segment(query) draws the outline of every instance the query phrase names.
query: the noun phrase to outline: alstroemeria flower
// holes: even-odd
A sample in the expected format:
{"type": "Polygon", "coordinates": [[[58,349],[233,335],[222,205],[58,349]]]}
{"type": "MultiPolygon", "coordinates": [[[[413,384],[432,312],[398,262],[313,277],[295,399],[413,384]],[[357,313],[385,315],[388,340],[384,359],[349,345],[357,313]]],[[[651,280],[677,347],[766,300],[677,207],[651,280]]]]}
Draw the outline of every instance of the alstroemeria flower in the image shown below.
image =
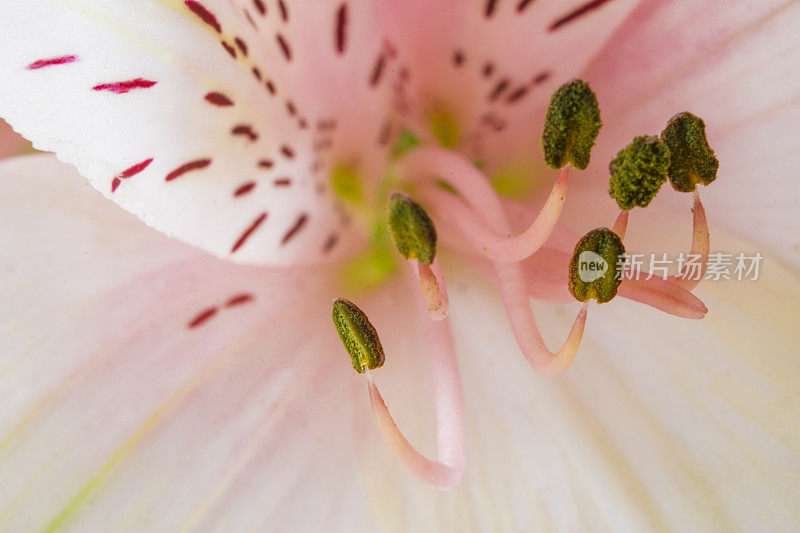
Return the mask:
{"type": "MultiPolygon", "coordinates": [[[[337,1],[305,0],[33,0],[0,7],[0,115],[45,154],[17,158],[1,163],[0,310],[0,530],[60,530],[515,531],[524,530],[791,530],[799,519],[800,442],[796,312],[798,303],[797,136],[798,4],[774,1],[714,3],[615,0],[337,1]],[[579,236],[598,226],[611,226],[617,209],[608,195],[608,161],[636,135],[658,134],[672,115],[687,109],[702,116],[720,164],[719,182],[702,192],[716,250],[764,254],[759,281],[703,283],[695,290],[710,311],[702,321],[684,320],[623,298],[591,309],[578,358],[561,377],[539,375],[550,359],[531,347],[529,295],[546,345],[561,345],[578,311],[559,272],[579,236]],[[331,322],[331,300],[342,296],[358,301],[380,335],[387,361],[375,379],[409,441],[432,458],[438,439],[461,484],[445,493],[415,480],[395,459],[371,420],[363,376],[354,374],[331,322]],[[544,167],[539,140],[550,94],[575,76],[591,83],[605,122],[587,170],[573,172],[559,225],[555,226],[566,176],[544,167]],[[441,234],[441,255],[418,271],[424,288],[440,287],[442,264],[450,291],[448,320],[434,323],[420,310],[418,281],[408,279],[386,232],[386,207],[395,189],[419,195],[441,234]],[[531,259],[490,262],[469,238],[524,232],[545,205],[531,259]],[[451,341],[459,364],[429,365],[427,349],[451,341]],[[435,435],[436,403],[458,434],[435,435]],[[446,205],[455,198],[434,185],[440,177],[473,203],[446,205]],[[512,204],[499,198],[481,174],[498,190],[526,200],[512,204]]],[[[651,206],[632,215],[624,244],[636,250],[687,251],[692,236],[689,197],[665,188],[651,206]]],[[[657,290],[638,299],[673,310],[657,290]]]]}

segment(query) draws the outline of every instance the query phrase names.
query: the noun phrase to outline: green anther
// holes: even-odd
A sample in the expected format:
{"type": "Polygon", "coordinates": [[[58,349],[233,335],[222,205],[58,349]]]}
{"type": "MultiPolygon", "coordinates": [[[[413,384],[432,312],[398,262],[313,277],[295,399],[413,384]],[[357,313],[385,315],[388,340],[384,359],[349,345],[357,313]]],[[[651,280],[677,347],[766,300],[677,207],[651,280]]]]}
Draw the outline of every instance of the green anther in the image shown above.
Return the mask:
{"type": "Polygon", "coordinates": [[[608,302],[616,296],[618,288],[622,280],[621,274],[625,248],[619,236],[608,228],[599,228],[590,232],[579,241],[574,250],[569,267],[569,289],[572,295],[579,301],[584,302],[590,299],[594,299],[601,303],[608,302]]]}
{"type": "Polygon", "coordinates": [[[367,368],[371,370],[382,366],[386,358],[376,330],[362,310],[348,300],[341,298],[336,298],[333,303],[332,316],[334,325],[345,348],[350,356],[353,367],[359,373],[364,373],[367,368]]]}
{"type": "Polygon", "coordinates": [[[431,264],[435,257],[437,236],[434,224],[423,208],[406,195],[396,193],[391,198],[389,207],[388,222],[395,245],[405,259],[416,259],[425,264],[431,264]]]}
{"type": "Polygon", "coordinates": [[[669,180],[673,187],[679,192],[691,192],[695,190],[698,182],[707,185],[715,180],[719,164],[714,152],[708,144],[705,132],[705,125],[702,119],[688,112],[681,112],[672,117],[661,134],[661,139],[668,146],[671,153],[671,161],[668,171],[669,180]]]}
{"type": "Polygon", "coordinates": [[[554,169],[559,169],[570,163],[575,167],[582,170],[588,166],[592,148],[602,125],[598,103],[594,93],[585,81],[574,79],[560,86],[552,96],[546,115],[542,136],[542,145],[546,163],[554,169]]]}
{"type": "Polygon", "coordinates": [[[629,145],[619,152],[609,165],[609,171],[611,175],[609,192],[610,196],[616,200],[621,209],[629,210],[637,206],[646,207],[656,195],[662,185],[667,179],[667,170],[670,164],[670,151],[667,145],[654,136],[638,136],[629,145]]]}

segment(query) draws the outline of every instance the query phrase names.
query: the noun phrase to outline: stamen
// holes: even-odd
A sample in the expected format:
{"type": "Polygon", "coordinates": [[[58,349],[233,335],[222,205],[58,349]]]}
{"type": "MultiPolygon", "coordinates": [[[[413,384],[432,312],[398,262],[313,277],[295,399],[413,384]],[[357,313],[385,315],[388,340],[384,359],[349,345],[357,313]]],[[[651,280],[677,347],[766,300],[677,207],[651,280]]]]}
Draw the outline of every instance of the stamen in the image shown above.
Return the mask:
{"type": "Polygon", "coordinates": [[[581,80],[573,79],[560,86],[553,94],[546,115],[542,136],[542,145],[546,163],[552,168],[557,169],[570,164],[582,170],[588,166],[592,149],[602,124],[598,103],[595,95],[587,83],[581,80]]]}
{"type": "Polygon", "coordinates": [[[429,191],[429,199],[451,218],[464,235],[470,240],[476,249],[491,260],[503,262],[515,262],[520,261],[534,254],[550,236],[558,221],[565,199],[569,173],[569,166],[559,170],[558,178],[545,204],[534,221],[522,234],[510,237],[500,235],[485,225],[473,210],[452,194],[439,190],[429,191]]]}
{"type": "MultiPolygon", "coordinates": [[[[462,389],[451,335],[446,323],[424,320],[424,324],[431,360],[431,370],[434,382],[437,423],[438,461],[432,461],[421,454],[410,444],[396,425],[375,383],[370,369],[375,368],[368,364],[363,366],[366,370],[371,405],[375,418],[387,444],[399,461],[416,477],[424,482],[445,489],[455,488],[460,482],[465,468],[464,425],[464,411],[462,389]]],[[[354,333],[358,336],[374,337],[374,341],[381,346],[374,328],[361,310],[347,300],[337,299],[334,303],[334,323],[346,348],[353,358],[350,345],[345,339],[354,333]],[[357,327],[353,329],[348,322],[344,336],[337,320],[337,302],[342,302],[345,316],[358,315],[359,319],[353,322],[357,327]]],[[[362,366],[354,364],[357,372],[362,366]]]]}
{"type": "Polygon", "coordinates": [[[433,262],[429,265],[413,259],[409,261],[414,269],[419,284],[424,305],[429,317],[434,320],[440,321],[445,319],[449,311],[449,300],[443,274],[437,257],[433,262]]]}
{"type": "Polygon", "coordinates": [[[669,181],[678,192],[691,192],[696,190],[697,183],[708,185],[715,180],[719,164],[714,152],[708,144],[705,132],[705,125],[702,119],[688,112],[677,114],[671,118],[662,133],[661,138],[668,147],[671,153],[671,161],[668,171],[669,181]]]}
{"type": "Polygon", "coordinates": [[[353,367],[359,373],[363,373],[367,370],[378,368],[385,363],[385,355],[376,331],[362,310],[353,303],[343,298],[338,298],[333,302],[332,313],[333,323],[345,348],[350,356],[353,367]]]}
{"type": "Polygon", "coordinates": [[[410,262],[419,283],[424,304],[429,316],[434,320],[444,320],[449,309],[449,302],[443,275],[436,255],[437,233],[433,222],[421,206],[405,195],[397,193],[392,195],[388,212],[388,223],[395,246],[404,258],[410,262]]]}
{"type": "Polygon", "coordinates": [[[667,170],[670,164],[670,152],[667,145],[654,136],[638,136],[629,145],[619,152],[609,165],[609,171],[611,175],[609,195],[616,200],[620,208],[624,210],[629,210],[636,206],[647,207],[659,190],[662,185],[667,179],[667,170]]]}
{"type": "Polygon", "coordinates": [[[620,240],[624,240],[627,228],[629,216],[630,211],[625,210],[621,210],[611,230],[619,236],[620,240]]]}
{"type": "MultiPolygon", "coordinates": [[[[493,262],[501,293],[515,336],[524,356],[537,371],[547,374],[556,374],[566,369],[576,355],[585,325],[587,310],[587,304],[579,312],[568,338],[560,350],[554,354],[548,350],[541,336],[530,308],[524,278],[519,263],[509,263],[493,262]]],[[[436,147],[422,147],[409,152],[401,162],[400,172],[408,179],[443,179],[456,189],[475,211],[481,214],[486,224],[497,233],[510,233],[510,225],[499,199],[494,193],[484,175],[471,163],[455,152],[436,147]]]]}
{"type": "Polygon", "coordinates": [[[688,264],[677,274],[669,279],[671,282],[679,285],[689,291],[694,290],[703,278],[706,270],[707,261],[710,250],[710,237],[706,214],[697,190],[693,192],[693,236],[691,250],[691,254],[696,261],[695,264],[697,267],[695,272],[688,264]]]}

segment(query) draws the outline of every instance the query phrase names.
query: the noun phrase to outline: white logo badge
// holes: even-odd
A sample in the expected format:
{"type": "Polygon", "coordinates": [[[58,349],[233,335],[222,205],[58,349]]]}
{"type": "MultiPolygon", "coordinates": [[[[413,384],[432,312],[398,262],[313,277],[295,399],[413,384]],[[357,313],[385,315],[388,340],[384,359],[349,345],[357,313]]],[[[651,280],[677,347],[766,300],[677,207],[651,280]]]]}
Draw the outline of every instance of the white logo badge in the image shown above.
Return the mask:
{"type": "Polygon", "coordinates": [[[598,254],[591,251],[584,251],[580,253],[578,260],[578,275],[582,282],[589,283],[603,277],[608,269],[608,264],[606,260],[598,254]]]}

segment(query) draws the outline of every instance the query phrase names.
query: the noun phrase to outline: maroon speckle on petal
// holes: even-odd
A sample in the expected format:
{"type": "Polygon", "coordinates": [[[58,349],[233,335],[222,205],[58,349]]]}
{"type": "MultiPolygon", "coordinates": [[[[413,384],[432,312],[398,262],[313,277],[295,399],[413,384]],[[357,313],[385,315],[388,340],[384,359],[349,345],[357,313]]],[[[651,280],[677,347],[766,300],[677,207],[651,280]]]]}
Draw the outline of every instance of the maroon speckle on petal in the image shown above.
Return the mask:
{"type": "Polygon", "coordinates": [[[552,74],[548,71],[542,71],[536,75],[532,81],[533,84],[536,85],[543,83],[549,79],[551,75],[552,74]]]}
{"type": "Polygon", "coordinates": [[[296,114],[296,108],[294,104],[291,100],[287,100],[285,104],[286,106],[287,111],[290,116],[295,116],[296,114]]]}
{"type": "Polygon", "coordinates": [[[263,160],[259,160],[258,165],[260,168],[269,169],[273,167],[274,166],[274,162],[272,160],[268,159],[261,159],[263,160]]]}
{"type": "Polygon", "coordinates": [[[241,185],[234,191],[233,196],[238,197],[245,195],[251,192],[256,186],[256,182],[250,181],[241,185]]]}
{"type": "Polygon", "coordinates": [[[253,0],[253,3],[255,7],[261,16],[265,16],[267,12],[266,7],[262,0],[253,0]]]}
{"type": "Polygon", "coordinates": [[[237,125],[232,128],[231,134],[236,136],[239,135],[248,137],[251,142],[255,142],[258,138],[258,134],[254,131],[252,125],[242,124],[241,125],[237,125]]]}
{"type": "Polygon", "coordinates": [[[326,254],[330,252],[334,247],[336,244],[338,240],[338,236],[335,234],[333,234],[328,237],[323,247],[323,253],[326,254]]]}
{"type": "Polygon", "coordinates": [[[261,72],[257,67],[253,67],[251,71],[253,75],[259,82],[262,80],[262,76],[261,72]]]}
{"type": "Polygon", "coordinates": [[[284,2],[284,0],[278,0],[278,5],[281,17],[284,22],[288,22],[289,18],[289,15],[287,7],[284,2]]]}
{"type": "Polygon", "coordinates": [[[248,55],[248,48],[245,42],[242,38],[238,37],[235,37],[234,41],[239,49],[245,57],[246,56],[248,55]]]}
{"type": "Polygon", "coordinates": [[[528,92],[528,86],[522,86],[517,89],[511,93],[508,97],[506,101],[508,104],[512,104],[522,99],[528,92]]]}
{"type": "Polygon", "coordinates": [[[221,44],[226,51],[232,58],[236,59],[237,55],[235,50],[232,45],[231,45],[227,42],[223,40],[221,44]]]}
{"type": "Polygon", "coordinates": [[[288,43],[284,37],[280,33],[276,34],[276,39],[281,50],[284,56],[287,61],[291,61],[292,57],[291,49],[288,43]]]}
{"type": "Polygon", "coordinates": [[[518,4],[516,9],[518,13],[522,13],[529,5],[533,3],[533,0],[521,0],[518,4]]]}
{"type": "Polygon", "coordinates": [[[465,61],[465,56],[462,50],[456,50],[453,55],[453,62],[455,66],[459,67],[463,66],[463,65],[465,61]]]}
{"type": "Polygon", "coordinates": [[[497,1],[498,0],[487,0],[485,7],[485,11],[484,13],[486,18],[491,18],[493,15],[496,7],[497,1]]]}
{"type": "Polygon", "coordinates": [[[342,3],[337,10],[335,28],[335,39],[336,49],[339,54],[343,54],[346,48],[347,30],[348,16],[347,5],[346,3],[342,3]]]}
{"type": "Polygon", "coordinates": [[[188,172],[195,170],[203,169],[209,166],[213,160],[205,158],[192,161],[180,166],[171,172],[165,177],[165,181],[169,182],[179,177],[188,172]]]}
{"type": "Polygon", "coordinates": [[[234,102],[224,94],[217,92],[210,92],[205,95],[205,100],[214,105],[222,107],[233,106],[234,102]]]}
{"type": "Polygon", "coordinates": [[[185,0],[185,5],[205,23],[213,28],[217,33],[221,33],[222,28],[216,17],[201,4],[201,3],[194,0],[185,0]]]}
{"type": "Polygon", "coordinates": [[[187,326],[189,329],[193,329],[199,327],[217,314],[219,308],[211,307],[200,312],[189,322],[187,326]]]}
{"type": "Polygon", "coordinates": [[[278,178],[273,181],[273,185],[277,187],[286,187],[291,185],[291,179],[289,178],[278,178]]]}
{"type": "Polygon", "coordinates": [[[369,85],[373,87],[377,86],[379,83],[384,70],[385,64],[385,58],[384,54],[380,54],[377,59],[372,71],[369,82],[369,85]]]}
{"type": "Polygon", "coordinates": [[[276,89],[274,84],[271,80],[267,80],[265,84],[266,87],[270,93],[273,97],[276,93],[276,89]]]}
{"type": "Polygon", "coordinates": [[[254,301],[254,295],[246,293],[231,296],[226,302],[224,307],[229,308],[248,303],[254,301]]]}
{"type": "Polygon", "coordinates": [[[248,239],[258,228],[264,221],[267,217],[267,213],[261,213],[241,235],[234,244],[231,250],[231,253],[234,253],[243,246],[248,239]]]}
{"type": "Polygon", "coordinates": [[[308,215],[304,213],[299,215],[297,219],[293,225],[289,229],[283,237],[281,241],[281,245],[285,245],[301,231],[305,226],[308,220],[308,215]]]}
{"type": "Polygon", "coordinates": [[[592,0],[582,5],[567,13],[553,22],[549,27],[549,31],[554,31],[601,7],[610,0],[592,0]]]}
{"type": "Polygon", "coordinates": [[[508,88],[510,81],[506,78],[504,78],[498,82],[488,97],[490,101],[494,101],[501,96],[504,91],[508,88]]]}
{"type": "Polygon", "coordinates": [[[135,89],[145,89],[154,86],[158,82],[139,78],[126,81],[100,84],[93,87],[93,90],[98,91],[108,91],[117,94],[124,94],[135,89]]]}
{"type": "Polygon", "coordinates": [[[28,70],[35,70],[50,66],[57,65],[61,65],[75,62],[78,58],[74,55],[67,55],[63,56],[45,59],[41,59],[34,62],[30,64],[25,68],[28,70]]]}
{"type": "Polygon", "coordinates": [[[112,183],[112,192],[115,192],[121,183],[121,180],[129,178],[141,172],[147,168],[152,162],[154,158],[150,158],[128,168],[113,178],[112,183]]]}
{"type": "Polygon", "coordinates": [[[294,157],[294,152],[289,146],[283,145],[280,149],[281,152],[286,158],[291,159],[294,157]]]}

